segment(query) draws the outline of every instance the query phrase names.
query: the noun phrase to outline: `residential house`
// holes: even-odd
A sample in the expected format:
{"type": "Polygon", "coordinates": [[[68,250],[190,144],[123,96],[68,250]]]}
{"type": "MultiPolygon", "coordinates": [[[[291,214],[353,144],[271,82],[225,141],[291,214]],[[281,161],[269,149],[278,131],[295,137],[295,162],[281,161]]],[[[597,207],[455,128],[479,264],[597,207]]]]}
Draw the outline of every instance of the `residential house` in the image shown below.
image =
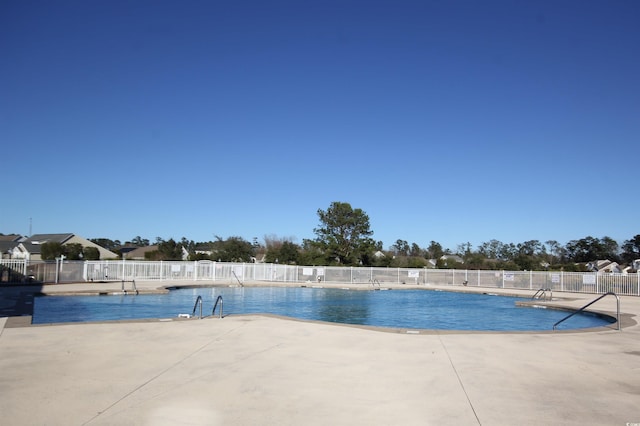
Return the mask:
{"type": "Polygon", "coordinates": [[[128,253],[129,253],[139,248],[138,246],[123,246],[119,248],[120,253],[123,258],[127,258],[128,253]]]}
{"type": "Polygon", "coordinates": [[[386,256],[382,251],[378,250],[372,255],[377,259],[385,258],[386,256]]]}
{"type": "Polygon", "coordinates": [[[129,260],[145,260],[145,254],[149,252],[156,251],[158,250],[158,245],[150,245],[148,246],[136,247],[136,248],[125,253],[123,251],[123,258],[129,260]]]}
{"type": "MultiPolygon", "coordinates": [[[[147,260],[146,254],[158,250],[158,245],[150,245],[148,246],[138,247],[133,250],[127,252],[123,252],[123,258],[129,260],[147,260]]],[[[189,252],[181,245],[181,256],[183,261],[188,260],[189,256],[189,252]]]]}
{"type": "Polygon", "coordinates": [[[43,244],[55,242],[63,245],[74,244],[79,244],[84,248],[92,247],[97,249],[100,255],[100,259],[113,259],[118,257],[117,254],[98,245],[90,241],[72,233],[65,234],[35,234],[18,243],[11,251],[11,258],[27,259],[33,261],[42,260],[41,255],[41,248],[43,244]]]}
{"type": "Polygon", "coordinates": [[[13,257],[13,250],[17,247],[20,242],[26,238],[19,235],[11,234],[13,235],[0,235],[0,251],[1,255],[0,258],[4,259],[8,259],[13,257]]]}
{"type": "Polygon", "coordinates": [[[195,254],[199,254],[203,255],[210,256],[212,255],[213,251],[212,247],[207,243],[200,243],[195,246],[194,251],[195,254]]]}
{"type": "Polygon", "coordinates": [[[588,270],[592,272],[605,273],[622,273],[622,268],[617,262],[613,262],[609,260],[597,260],[595,261],[589,262],[586,266],[588,270]]]}
{"type": "Polygon", "coordinates": [[[464,260],[459,256],[457,255],[445,254],[438,259],[430,258],[432,259],[427,259],[427,263],[426,268],[438,268],[438,261],[446,268],[447,266],[451,266],[457,263],[463,264],[464,260]]]}
{"type": "Polygon", "coordinates": [[[464,264],[464,260],[461,257],[457,255],[446,254],[442,256],[440,258],[443,262],[445,266],[449,262],[464,264]]]}

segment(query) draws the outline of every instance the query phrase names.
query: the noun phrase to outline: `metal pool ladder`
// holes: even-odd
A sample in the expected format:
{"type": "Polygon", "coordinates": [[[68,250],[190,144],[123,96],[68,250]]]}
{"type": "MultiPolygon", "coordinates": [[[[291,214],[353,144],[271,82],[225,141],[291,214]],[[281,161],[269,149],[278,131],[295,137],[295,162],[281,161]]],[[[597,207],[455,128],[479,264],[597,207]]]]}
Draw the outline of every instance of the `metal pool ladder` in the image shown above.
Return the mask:
{"type": "Polygon", "coordinates": [[[376,279],[370,279],[369,281],[375,290],[376,284],[379,290],[380,288],[380,282],[376,279]]]}
{"type": "Polygon", "coordinates": [[[191,316],[194,316],[197,308],[199,304],[199,319],[202,319],[202,305],[203,303],[202,298],[199,294],[194,305],[193,310],[191,316]]]}
{"type": "MultiPolygon", "coordinates": [[[[135,280],[131,280],[130,282],[132,283],[132,290],[137,296],[139,293],[135,283],[135,280]]],[[[125,290],[125,282],[128,282],[123,279],[121,285],[122,283],[122,293],[126,295],[127,294],[127,290],[125,290]]]]}
{"type": "Polygon", "coordinates": [[[611,292],[607,292],[597,298],[591,302],[585,305],[569,315],[557,322],[553,326],[553,330],[556,330],[556,326],[564,321],[577,314],[583,311],[588,307],[598,301],[609,295],[611,295],[615,297],[617,301],[617,330],[621,331],[620,318],[620,299],[615,293],[611,292]]]}
{"type": "Polygon", "coordinates": [[[243,282],[239,279],[235,272],[236,271],[232,271],[232,273],[235,278],[240,286],[240,287],[244,287],[244,286],[243,282]]]}
{"type": "Polygon", "coordinates": [[[223,299],[221,295],[219,295],[216,300],[215,304],[214,304],[212,312],[212,317],[215,313],[216,308],[218,304],[219,302],[220,304],[219,318],[223,318],[223,299]]]}
{"type": "MultiPolygon", "coordinates": [[[[191,316],[191,317],[195,316],[196,311],[199,306],[199,314],[198,318],[201,319],[203,318],[202,310],[203,312],[203,301],[202,296],[198,295],[195,302],[191,316]]],[[[220,294],[217,298],[212,311],[212,317],[215,313],[217,305],[220,303],[219,318],[223,318],[223,299],[220,294]]]]}
{"type": "Polygon", "coordinates": [[[551,288],[541,288],[536,291],[536,292],[532,297],[531,299],[538,299],[542,298],[543,300],[547,300],[547,295],[546,293],[549,292],[549,298],[548,300],[552,300],[552,292],[551,288]]]}

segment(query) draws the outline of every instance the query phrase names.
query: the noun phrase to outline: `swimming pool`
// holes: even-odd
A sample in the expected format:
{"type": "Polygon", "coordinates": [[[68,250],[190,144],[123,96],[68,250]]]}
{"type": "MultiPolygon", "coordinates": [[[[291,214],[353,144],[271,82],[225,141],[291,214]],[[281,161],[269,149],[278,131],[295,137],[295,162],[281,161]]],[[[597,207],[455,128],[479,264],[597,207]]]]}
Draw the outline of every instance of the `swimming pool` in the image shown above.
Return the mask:
{"type": "MultiPolygon", "coordinates": [[[[51,296],[35,297],[32,324],[176,317],[180,314],[191,313],[197,296],[201,296],[203,300],[203,315],[210,315],[217,296],[223,296],[225,315],[261,313],[267,313],[303,319],[372,326],[414,329],[522,331],[551,330],[554,323],[566,316],[566,311],[516,306],[516,302],[530,300],[519,298],[493,295],[421,290],[366,291],[320,288],[288,287],[227,288],[223,287],[185,288],[172,290],[168,294],[89,296],[51,296]]],[[[560,325],[557,329],[574,329],[596,327],[611,324],[610,319],[590,314],[575,316],[560,325]]]]}

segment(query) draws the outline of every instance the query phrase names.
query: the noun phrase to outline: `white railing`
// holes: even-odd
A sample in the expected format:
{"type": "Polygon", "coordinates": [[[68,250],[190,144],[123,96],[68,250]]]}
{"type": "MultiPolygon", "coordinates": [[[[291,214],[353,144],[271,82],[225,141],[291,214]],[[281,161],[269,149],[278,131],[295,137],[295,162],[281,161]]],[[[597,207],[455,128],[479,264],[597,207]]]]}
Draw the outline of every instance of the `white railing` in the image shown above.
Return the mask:
{"type": "MultiPolygon", "coordinates": [[[[237,283],[237,278],[243,282],[280,282],[321,284],[326,283],[347,283],[353,285],[369,285],[373,280],[383,285],[444,285],[478,287],[523,289],[535,291],[542,288],[558,291],[600,294],[612,291],[621,295],[640,296],[640,274],[563,272],[559,271],[509,271],[408,268],[309,266],[287,265],[264,263],[235,263],[204,261],[130,261],[126,260],[98,261],[30,262],[26,260],[0,260],[3,271],[10,269],[22,277],[30,277],[36,281],[50,283],[57,282],[142,281],[201,281],[237,283]]],[[[7,282],[5,273],[2,277],[7,282]]]]}
{"type": "Polygon", "coordinates": [[[4,283],[23,282],[28,279],[27,272],[27,262],[23,259],[0,259],[0,283],[4,283]]]}

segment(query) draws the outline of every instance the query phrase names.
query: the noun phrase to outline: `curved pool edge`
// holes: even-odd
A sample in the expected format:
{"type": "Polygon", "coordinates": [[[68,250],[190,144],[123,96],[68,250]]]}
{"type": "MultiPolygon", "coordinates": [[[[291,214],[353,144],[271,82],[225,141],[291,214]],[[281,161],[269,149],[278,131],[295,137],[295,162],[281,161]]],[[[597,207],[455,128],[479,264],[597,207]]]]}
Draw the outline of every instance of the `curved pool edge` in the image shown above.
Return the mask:
{"type": "MultiPolygon", "coordinates": [[[[467,334],[480,335],[484,334],[489,335],[509,334],[512,335],[545,335],[564,334],[589,333],[619,331],[614,328],[615,322],[608,326],[572,329],[548,330],[461,330],[439,329],[423,329],[401,328],[341,323],[327,321],[302,319],[267,313],[263,313],[257,314],[253,313],[251,314],[231,314],[224,317],[242,318],[261,317],[312,324],[327,325],[331,326],[352,328],[376,332],[405,335],[462,335],[467,334]]],[[[206,317],[202,319],[209,319],[212,317],[206,317]]],[[[635,325],[635,322],[629,325],[635,325]]]]}
{"type": "MultiPolygon", "coordinates": [[[[269,316],[287,320],[351,327],[375,331],[402,334],[519,334],[580,333],[610,331],[616,331],[615,312],[604,310],[586,310],[587,313],[614,319],[611,324],[597,327],[550,330],[465,330],[430,329],[412,329],[328,322],[319,320],[309,320],[270,314],[233,314],[233,316],[269,316]]],[[[457,287],[449,285],[388,285],[384,289],[393,290],[420,290],[443,291],[508,296],[523,298],[530,297],[533,292],[529,290],[471,287],[457,287]]],[[[122,295],[118,283],[104,283],[97,289],[95,283],[77,283],[73,288],[68,284],[41,287],[34,295],[58,296],[75,295],[122,295]],[[112,285],[117,284],[117,289],[112,285]]],[[[32,326],[36,327],[74,324],[78,325],[90,323],[116,323],[189,321],[195,319],[162,318],[113,320],[40,324],[31,324],[31,316],[23,315],[18,317],[9,317],[5,324],[6,328],[32,326]]],[[[191,288],[242,287],[236,284],[214,283],[193,284],[193,282],[173,283],[153,281],[139,283],[139,294],[156,294],[167,293],[173,289],[191,288]]],[[[546,308],[563,310],[573,312],[587,300],[599,296],[592,294],[556,292],[552,301],[531,300],[535,305],[542,305],[546,308]],[[579,304],[572,307],[571,302],[579,304]]],[[[346,283],[322,283],[322,285],[310,285],[310,283],[254,282],[244,284],[243,287],[294,287],[329,288],[351,290],[374,290],[370,285],[346,283]]],[[[637,325],[635,315],[621,311],[621,330],[637,325]]]]}
{"type": "MultiPolygon", "coordinates": [[[[585,333],[609,331],[619,331],[637,325],[634,314],[620,312],[620,330],[617,329],[616,311],[590,310],[584,310],[584,313],[594,315],[610,321],[611,324],[595,327],[541,330],[459,330],[437,329],[414,329],[339,323],[319,320],[309,320],[267,313],[259,314],[234,314],[234,316],[241,315],[258,315],[296,321],[352,327],[363,329],[402,334],[528,334],[585,333]]],[[[444,291],[464,293],[474,293],[522,298],[531,297],[535,292],[531,290],[505,289],[489,287],[459,287],[447,285],[419,285],[391,284],[385,286],[381,290],[411,290],[444,291]]],[[[370,291],[379,290],[368,284],[340,283],[291,283],[279,282],[275,283],[251,282],[243,285],[233,284],[195,284],[174,285],[162,287],[167,290],[183,288],[236,287],[284,287],[327,288],[349,290],[370,291]]],[[[574,312],[582,306],[582,301],[598,297],[597,294],[561,292],[557,291],[552,300],[544,301],[532,298],[530,302],[517,300],[516,304],[528,307],[539,307],[564,311],[568,313],[574,312]],[[580,301],[578,307],[563,303],[567,303],[580,301]]]]}

